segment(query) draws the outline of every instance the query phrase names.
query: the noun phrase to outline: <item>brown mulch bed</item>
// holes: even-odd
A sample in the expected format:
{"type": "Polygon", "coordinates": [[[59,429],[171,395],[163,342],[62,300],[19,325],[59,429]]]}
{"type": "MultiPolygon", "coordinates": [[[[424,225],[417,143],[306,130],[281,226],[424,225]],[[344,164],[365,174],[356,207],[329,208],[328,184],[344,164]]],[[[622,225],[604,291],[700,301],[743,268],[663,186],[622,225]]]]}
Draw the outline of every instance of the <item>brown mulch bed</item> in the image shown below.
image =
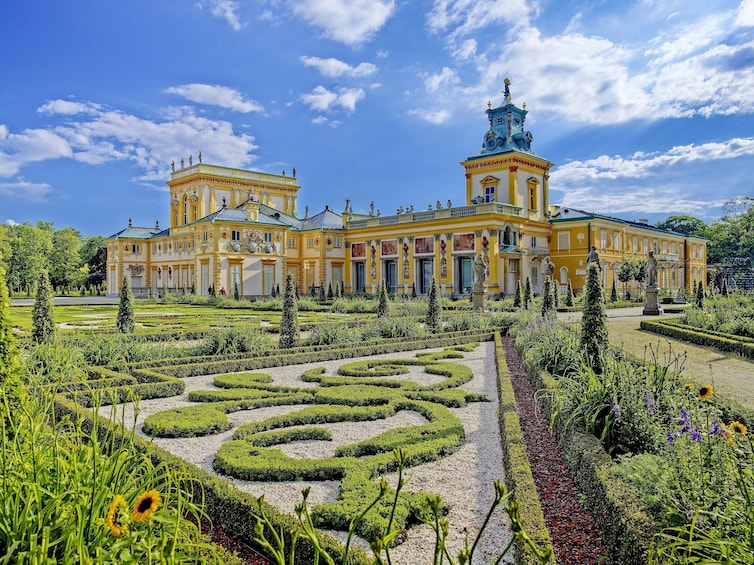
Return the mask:
{"type": "MultiPolygon", "coordinates": [[[[516,399],[518,413],[535,482],[558,565],[600,565],[610,562],[607,550],[602,542],[598,528],[590,514],[580,503],[580,495],[573,481],[556,441],[549,432],[548,424],[535,409],[534,390],[510,338],[504,336],[503,345],[516,399]]],[[[204,531],[217,543],[237,553],[247,565],[270,565],[268,561],[254,549],[224,534],[220,529],[204,531]]]]}
{"type": "Polygon", "coordinates": [[[516,399],[518,413],[534,479],[543,510],[546,525],[552,540],[557,565],[596,565],[610,562],[607,551],[601,539],[598,528],[590,514],[580,503],[580,495],[573,481],[556,441],[549,432],[548,422],[535,409],[534,389],[527,375],[519,355],[509,337],[503,337],[503,345],[516,399]]]}

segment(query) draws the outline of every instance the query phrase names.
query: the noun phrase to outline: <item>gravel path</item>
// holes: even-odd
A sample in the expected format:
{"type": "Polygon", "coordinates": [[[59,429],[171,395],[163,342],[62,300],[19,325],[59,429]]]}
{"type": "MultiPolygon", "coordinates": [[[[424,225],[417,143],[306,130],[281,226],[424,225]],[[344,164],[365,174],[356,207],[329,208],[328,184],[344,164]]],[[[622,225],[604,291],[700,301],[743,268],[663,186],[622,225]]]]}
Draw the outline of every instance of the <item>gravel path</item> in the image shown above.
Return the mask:
{"type": "MultiPolygon", "coordinates": [[[[464,352],[464,359],[450,361],[462,363],[472,369],[474,378],[463,386],[465,391],[485,393],[490,402],[471,403],[465,407],[451,410],[462,420],[466,433],[466,443],[453,454],[437,462],[407,469],[407,491],[423,490],[440,494],[448,507],[450,527],[448,547],[454,557],[463,546],[466,531],[473,540],[494,498],[494,480],[505,481],[497,417],[498,405],[493,341],[480,344],[473,352],[464,352]]],[[[390,428],[418,425],[427,421],[415,412],[403,411],[390,418],[362,423],[352,422],[326,425],[333,433],[333,441],[305,441],[279,446],[288,456],[300,458],[329,456],[340,445],[356,442],[376,435],[390,428]]],[[[301,489],[311,487],[310,504],[334,501],[338,493],[339,481],[307,482],[250,482],[225,477],[241,489],[257,496],[264,494],[265,500],[282,511],[290,512],[301,499],[301,489]]],[[[212,473],[212,463],[217,449],[233,435],[231,430],[220,434],[198,438],[155,438],[153,443],[212,473]]],[[[391,551],[394,562],[408,565],[428,562],[434,542],[434,533],[427,525],[410,529],[408,541],[391,551]]],[[[136,422],[137,432],[143,436],[142,425],[146,416],[162,410],[191,404],[186,399],[189,391],[213,389],[213,375],[186,378],[186,393],[177,397],[141,401],[136,422]]],[[[498,508],[477,550],[474,563],[487,563],[506,546],[510,538],[508,520],[502,508],[498,508]]],[[[335,374],[339,365],[359,359],[306,364],[259,370],[272,376],[275,384],[304,387],[317,387],[317,383],[303,383],[299,376],[308,368],[324,366],[329,374],[335,374]]],[[[234,426],[301,409],[302,406],[281,406],[236,412],[228,416],[234,426]]],[[[423,373],[422,367],[411,367],[411,373],[395,377],[424,384],[437,382],[445,377],[423,373]]],[[[117,407],[119,418],[128,423],[133,423],[133,406],[126,404],[117,407]]],[[[377,358],[414,358],[415,352],[375,356],[377,358]]],[[[397,481],[396,474],[385,477],[393,487],[397,481]]],[[[329,532],[344,540],[343,533],[329,532]]],[[[106,406],[101,412],[106,416],[110,409],[106,406]]]]}

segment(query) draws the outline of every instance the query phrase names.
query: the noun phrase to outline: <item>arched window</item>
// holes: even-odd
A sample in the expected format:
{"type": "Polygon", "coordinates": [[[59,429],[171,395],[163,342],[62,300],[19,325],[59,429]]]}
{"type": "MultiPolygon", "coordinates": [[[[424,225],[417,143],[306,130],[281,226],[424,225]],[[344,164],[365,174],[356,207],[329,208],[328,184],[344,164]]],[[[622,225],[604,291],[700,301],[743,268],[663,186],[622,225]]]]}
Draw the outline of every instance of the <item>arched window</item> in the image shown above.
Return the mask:
{"type": "Polygon", "coordinates": [[[188,197],[184,195],[183,204],[183,223],[186,224],[188,223],[188,197]]]}
{"type": "Polygon", "coordinates": [[[568,281],[568,269],[565,267],[561,267],[560,270],[560,284],[567,285],[568,281]]]}

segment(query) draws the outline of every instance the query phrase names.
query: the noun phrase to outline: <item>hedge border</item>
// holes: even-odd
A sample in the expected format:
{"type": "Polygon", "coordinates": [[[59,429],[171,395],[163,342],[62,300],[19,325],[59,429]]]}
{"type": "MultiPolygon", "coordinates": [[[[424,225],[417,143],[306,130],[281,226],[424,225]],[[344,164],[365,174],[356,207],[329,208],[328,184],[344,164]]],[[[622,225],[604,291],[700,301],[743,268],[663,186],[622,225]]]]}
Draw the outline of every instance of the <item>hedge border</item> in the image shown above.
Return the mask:
{"type": "MultiPolygon", "coordinates": [[[[566,414],[552,423],[552,429],[579,492],[584,496],[585,505],[592,515],[599,528],[603,541],[608,549],[612,564],[618,565],[646,563],[650,541],[656,533],[655,524],[649,515],[637,489],[616,472],[613,461],[597,438],[574,426],[565,427],[566,414]]],[[[546,417],[551,420],[551,406],[547,398],[558,386],[557,380],[547,372],[525,362],[526,371],[535,388],[546,393],[537,396],[546,417]]]]}
{"type": "MultiPolygon", "coordinates": [[[[512,498],[519,503],[519,513],[524,530],[541,548],[553,546],[545,521],[533,476],[522,432],[513,388],[500,334],[496,333],[494,337],[496,368],[497,366],[497,384],[499,400],[499,421],[506,485],[513,492],[512,498]]],[[[519,539],[515,546],[515,556],[517,565],[539,565],[539,561],[519,539]]],[[[552,563],[557,563],[553,554],[552,563]]]]}
{"type": "Polygon", "coordinates": [[[713,347],[723,351],[735,353],[754,360],[754,342],[746,339],[739,339],[731,334],[724,334],[720,332],[708,331],[702,329],[662,320],[642,320],[640,324],[641,329],[677,339],[708,347],[713,347]]]}

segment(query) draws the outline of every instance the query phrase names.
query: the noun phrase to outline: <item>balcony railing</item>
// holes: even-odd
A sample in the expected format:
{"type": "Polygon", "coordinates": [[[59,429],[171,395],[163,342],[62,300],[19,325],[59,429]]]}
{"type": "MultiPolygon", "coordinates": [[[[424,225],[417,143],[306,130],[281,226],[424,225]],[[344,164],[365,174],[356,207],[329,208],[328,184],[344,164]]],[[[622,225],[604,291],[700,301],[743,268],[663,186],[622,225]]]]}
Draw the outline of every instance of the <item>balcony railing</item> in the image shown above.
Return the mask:
{"type": "Polygon", "coordinates": [[[394,225],[400,223],[408,223],[433,221],[437,219],[465,217],[487,214],[493,214],[522,217],[523,213],[521,207],[492,202],[492,203],[424,211],[353,220],[348,223],[348,227],[353,229],[394,225]]]}

